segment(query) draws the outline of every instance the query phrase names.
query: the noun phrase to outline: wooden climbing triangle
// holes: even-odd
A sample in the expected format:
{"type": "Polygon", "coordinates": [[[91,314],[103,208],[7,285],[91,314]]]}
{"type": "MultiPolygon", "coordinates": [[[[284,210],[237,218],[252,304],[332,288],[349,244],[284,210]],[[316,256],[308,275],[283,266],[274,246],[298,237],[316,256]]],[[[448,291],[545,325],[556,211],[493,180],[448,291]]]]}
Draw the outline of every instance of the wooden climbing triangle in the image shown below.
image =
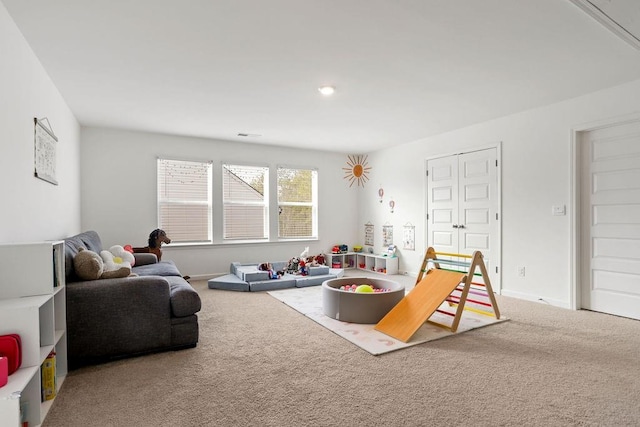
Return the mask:
{"type": "Polygon", "coordinates": [[[373,328],[406,343],[426,321],[447,329],[453,332],[457,331],[463,312],[467,310],[499,319],[500,315],[481,251],[476,251],[471,255],[437,252],[430,246],[426,252],[414,288],[373,328]],[[436,312],[453,317],[452,323],[448,325],[430,319],[436,312]],[[455,308],[455,312],[441,308],[445,302],[448,307],[455,308]],[[482,277],[482,283],[473,280],[477,277],[482,277]],[[450,268],[442,268],[440,264],[445,265],[450,268]]]}

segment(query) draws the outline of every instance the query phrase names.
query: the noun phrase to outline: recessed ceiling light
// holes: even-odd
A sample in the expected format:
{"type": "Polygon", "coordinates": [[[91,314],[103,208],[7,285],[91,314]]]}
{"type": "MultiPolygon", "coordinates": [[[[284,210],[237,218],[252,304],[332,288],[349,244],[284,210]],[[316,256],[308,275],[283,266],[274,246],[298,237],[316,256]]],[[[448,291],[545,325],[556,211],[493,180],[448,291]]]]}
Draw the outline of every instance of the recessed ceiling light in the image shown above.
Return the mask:
{"type": "Polygon", "coordinates": [[[325,96],[329,96],[335,93],[335,87],[333,86],[322,86],[318,88],[318,89],[321,94],[325,96]]]}

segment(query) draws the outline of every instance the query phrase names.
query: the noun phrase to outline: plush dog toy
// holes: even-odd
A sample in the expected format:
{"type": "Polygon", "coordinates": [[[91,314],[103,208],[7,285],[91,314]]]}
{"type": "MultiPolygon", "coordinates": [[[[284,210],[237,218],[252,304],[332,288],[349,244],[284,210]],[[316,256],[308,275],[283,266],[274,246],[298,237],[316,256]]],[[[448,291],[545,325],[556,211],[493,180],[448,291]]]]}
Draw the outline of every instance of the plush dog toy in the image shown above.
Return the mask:
{"type": "Polygon", "coordinates": [[[156,255],[159,262],[162,256],[162,252],[161,247],[163,243],[167,244],[171,243],[171,239],[167,236],[164,230],[159,229],[155,229],[150,233],[148,241],[148,246],[144,247],[136,247],[132,248],[134,253],[152,253],[156,255]]]}

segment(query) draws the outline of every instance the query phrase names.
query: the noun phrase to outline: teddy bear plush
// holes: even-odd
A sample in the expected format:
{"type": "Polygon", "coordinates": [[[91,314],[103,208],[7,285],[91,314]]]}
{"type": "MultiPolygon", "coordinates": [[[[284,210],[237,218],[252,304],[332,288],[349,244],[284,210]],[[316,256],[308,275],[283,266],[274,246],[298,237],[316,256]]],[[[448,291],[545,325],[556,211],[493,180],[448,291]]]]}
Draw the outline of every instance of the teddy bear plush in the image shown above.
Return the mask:
{"type": "Polygon", "coordinates": [[[77,276],[83,280],[91,280],[128,277],[131,273],[131,265],[126,261],[119,257],[114,256],[110,251],[103,250],[100,254],[84,248],[80,248],[73,260],[74,269],[77,276]]]}
{"type": "Polygon", "coordinates": [[[77,276],[83,280],[95,280],[100,279],[104,271],[104,264],[100,255],[94,252],[81,247],[73,260],[74,269],[77,276]]]}

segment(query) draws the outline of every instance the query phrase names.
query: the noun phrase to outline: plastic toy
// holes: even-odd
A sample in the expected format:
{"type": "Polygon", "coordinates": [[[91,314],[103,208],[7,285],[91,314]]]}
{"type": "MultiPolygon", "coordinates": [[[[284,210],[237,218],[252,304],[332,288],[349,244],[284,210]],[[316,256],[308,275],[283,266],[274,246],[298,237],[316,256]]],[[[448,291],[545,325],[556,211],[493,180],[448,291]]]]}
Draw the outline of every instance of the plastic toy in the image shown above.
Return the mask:
{"type": "Polygon", "coordinates": [[[357,287],[355,291],[357,293],[372,293],[374,292],[373,288],[369,285],[365,284],[357,286],[357,287]]]}

